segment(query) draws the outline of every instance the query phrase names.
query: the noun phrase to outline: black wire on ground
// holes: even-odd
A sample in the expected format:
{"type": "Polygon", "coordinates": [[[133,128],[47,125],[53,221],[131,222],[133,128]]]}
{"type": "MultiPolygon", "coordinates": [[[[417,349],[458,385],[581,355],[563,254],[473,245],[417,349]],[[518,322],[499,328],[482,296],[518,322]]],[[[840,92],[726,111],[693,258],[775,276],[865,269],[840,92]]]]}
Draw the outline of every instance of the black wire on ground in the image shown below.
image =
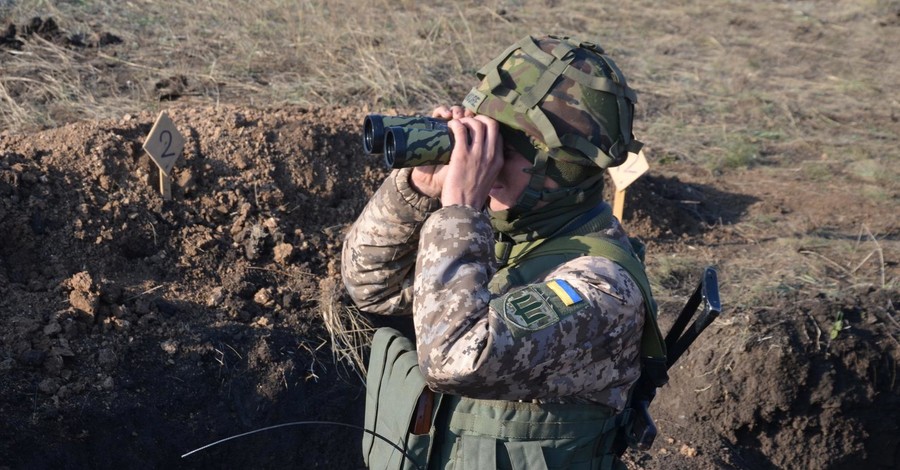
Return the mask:
{"type": "Polygon", "coordinates": [[[331,425],[345,427],[353,429],[361,430],[374,436],[384,441],[397,450],[420,470],[424,470],[424,468],[414,463],[415,462],[405,450],[380,434],[360,426],[337,422],[325,421],[299,421],[295,422],[290,422],[258,429],[240,434],[231,436],[208,444],[182,455],[181,459],[198,452],[228,441],[261,432],[289,426],[304,425],[331,425]]]}

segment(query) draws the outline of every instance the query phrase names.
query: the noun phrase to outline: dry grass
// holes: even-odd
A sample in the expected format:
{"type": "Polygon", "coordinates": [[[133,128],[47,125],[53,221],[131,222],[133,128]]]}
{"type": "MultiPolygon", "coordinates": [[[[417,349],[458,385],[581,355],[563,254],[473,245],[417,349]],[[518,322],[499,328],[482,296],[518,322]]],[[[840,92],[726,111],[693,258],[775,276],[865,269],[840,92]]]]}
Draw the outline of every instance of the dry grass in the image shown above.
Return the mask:
{"type": "MultiPolygon", "coordinates": [[[[819,2],[631,0],[608,5],[588,0],[505,0],[446,2],[367,0],[261,0],[149,1],[76,0],[64,2],[0,0],[0,26],[26,24],[33,17],[53,17],[67,34],[110,32],[122,38],[122,45],[78,49],[33,37],[20,50],[0,49],[0,131],[27,132],[76,120],[112,117],[161,107],[159,84],[172,77],[185,77],[188,84],[180,99],[202,102],[275,106],[285,103],[325,106],[354,105],[380,111],[426,111],[438,104],[458,103],[474,82],[473,71],[509,44],[528,33],[561,32],[597,38],[618,62],[640,94],[636,130],[657,168],[675,160],[714,172],[738,172],[747,167],[799,168],[800,174],[821,183],[847,175],[863,182],[862,192],[877,202],[896,200],[900,179],[895,160],[900,143],[900,102],[894,90],[900,81],[900,30],[895,23],[900,2],[883,0],[819,2]]],[[[697,271],[705,264],[722,265],[723,294],[731,306],[762,305],[774,290],[814,287],[831,291],[862,284],[896,289],[896,267],[896,233],[865,235],[853,242],[803,236],[804,229],[747,219],[734,227],[749,239],[770,239],[753,254],[720,259],[705,252],[703,262],[671,260],[654,268],[663,280],[697,271]]],[[[343,325],[344,308],[330,300],[322,304],[330,323],[349,332],[349,350],[337,354],[361,366],[353,337],[367,326],[343,325]]],[[[681,284],[655,286],[660,297],[674,303],[693,287],[689,278],[681,284]]]]}
{"type": "Polygon", "coordinates": [[[375,0],[134,1],[86,0],[66,2],[0,1],[0,18],[21,26],[33,17],[54,17],[66,34],[111,32],[125,41],[116,47],[76,49],[42,41],[27,41],[22,51],[1,50],[4,65],[0,74],[0,127],[16,132],[57,125],[79,118],[93,119],[160,107],[158,83],[176,75],[189,79],[184,97],[215,103],[366,105],[373,109],[428,110],[435,105],[458,102],[472,84],[474,70],[513,41],[527,33],[564,32],[599,37],[642,93],[637,129],[659,161],[690,160],[712,171],[775,163],[785,158],[814,159],[826,154],[882,161],[896,149],[898,100],[888,93],[900,80],[900,50],[892,46],[900,40],[896,27],[877,27],[878,22],[890,18],[896,2],[843,0],[829,5],[717,0],[703,3],[638,0],[607,6],[584,0],[424,2],[375,0]],[[876,26],[857,32],[841,25],[845,19],[862,16],[876,26]]]}
{"type": "MultiPolygon", "coordinates": [[[[863,225],[857,239],[836,239],[814,234],[796,237],[782,236],[763,243],[756,255],[749,257],[732,257],[722,260],[720,264],[724,272],[719,278],[724,279],[722,294],[729,308],[741,311],[750,311],[770,305],[780,294],[801,291],[820,293],[832,299],[841,298],[849,292],[876,289],[896,290],[900,281],[896,267],[888,266],[882,244],[886,240],[880,240],[863,225]]],[[[897,242],[891,242],[896,251],[897,242]]]]}
{"type": "Polygon", "coordinates": [[[53,17],[67,34],[110,32],[125,40],[122,47],[81,50],[26,41],[23,51],[1,51],[9,62],[0,75],[3,88],[2,126],[15,131],[58,125],[73,117],[96,118],[157,106],[156,83],[172,76],[187,77],[194,97],[204,100],[272,104],[284,102],[324,106],[367,103],[374,107],[426,107],[459,99],[471,84],[471,72],[501,45],[526,32],[494,7],[478,2],[423,7],[412,1],[400,4],[384,1],[302,1],[264,0],[256,1],[155,2],[145,1],[127,2],[87,1],[53,5],[46,2],[25,1],[1,8],[2,16],[17,25],[24,25],[33,17],[53,17]],[[28,87],[8,88],[25,77],[37,80],[28,87]],[[70,116],[60,117],[59,108],[73,108],[70,116]],[[491,44],[493,48],[476,48],[477,44],[491,44]]]}
{"type": "Polygon", "coordinates": [[[356,308],[343,305],[340,301],[340,290],[344,288],[335,278],[325,278],[320,283],[319,311],[322,316],[324,325],[330,336],[330,347],[332,351],[334,362],[348,364],[361,381],[365,382],[366,368],[365,358],[370,339],[374,331],[374,327],[356,308]]]}

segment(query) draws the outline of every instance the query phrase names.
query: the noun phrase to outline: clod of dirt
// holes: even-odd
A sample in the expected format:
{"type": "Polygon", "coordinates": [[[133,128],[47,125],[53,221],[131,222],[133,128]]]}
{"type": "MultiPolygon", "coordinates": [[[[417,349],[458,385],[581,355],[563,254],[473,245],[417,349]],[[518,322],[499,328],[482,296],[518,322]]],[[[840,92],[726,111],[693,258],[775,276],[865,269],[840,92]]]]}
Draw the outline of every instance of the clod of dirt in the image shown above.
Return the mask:
{"type": "Polygon", "coordinates": [[[62,33],[55,20],[51,16],[45,19],[40,17],[33,17],[29,24],[24,27],[23,31],[26,36],[35,35],[39,36],[49,41],[53,42],[61,37],[62,33]]]}
{"type": "Polygon", "coordinates": [[[101,297],[99,292],[96,287],[92,278],[88,272],[83,271],[74,275],[68,282],[71,289],[69,296],[69,304],[78,311],[80,311],[89,322],[93,322],[99,311],[101,297]]]}
{"type": "Polygon", "coordinates": [[[20,50],[24,46],[24,42],[17,38],[17,27],[13,24],[8,24],[2,34],[0,34],[0,48],[7,48],[16,50],[20,50]]]}
{"type": "Polygon", "coordinates": [[[95,48],[113,45],[121,44],[124,42],[120,37],[108,32],[103,32],[99,33],[76,33],[69,36],[67,40],[69,45],[80,48],[95,48]]]}
{"type": "Polygon", "coordinates": [[[281,243],[274,247],[274,260],[280,264],[285,265],[289,263],[294,252],[294,246],[288,243],[281,243]]]}
{"type": "Polygon", "coordinates": [[[189,82],[187,77],[183,75],[178,75],[157,81],[154,86],[160,101],[172,101],[176,100],[186,93],[189,88],[189,82]]]}

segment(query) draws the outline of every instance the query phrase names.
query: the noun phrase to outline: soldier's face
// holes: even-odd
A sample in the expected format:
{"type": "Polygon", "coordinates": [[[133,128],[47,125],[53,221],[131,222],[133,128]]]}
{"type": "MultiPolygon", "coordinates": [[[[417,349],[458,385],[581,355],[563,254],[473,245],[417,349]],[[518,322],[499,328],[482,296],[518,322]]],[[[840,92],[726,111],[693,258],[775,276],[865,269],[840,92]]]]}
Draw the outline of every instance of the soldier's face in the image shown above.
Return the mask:
{"type": "MultiPolygon", "coordinates": [[[[512,208],[527,187],[532,175],[526,171],[532,167],[532,163],[508,144],[504,144],[504,164],[491,189],[489,208],[494,211],[502,211],[512,208]]],[[[544,189],[555,189],[559,187],[555,181],[545,178],[544,189]]],[[[540,201],[535,208],[545,205],[545,201],[540,201]]]]}

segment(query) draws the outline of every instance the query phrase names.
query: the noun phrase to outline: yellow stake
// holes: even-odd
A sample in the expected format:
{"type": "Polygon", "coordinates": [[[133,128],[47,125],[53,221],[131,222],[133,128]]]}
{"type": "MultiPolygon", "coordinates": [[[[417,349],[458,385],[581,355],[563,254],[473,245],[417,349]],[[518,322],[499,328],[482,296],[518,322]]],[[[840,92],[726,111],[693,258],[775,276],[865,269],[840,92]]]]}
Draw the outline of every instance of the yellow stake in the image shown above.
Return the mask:
{"type": "Polygon", "coordinates": [[[624,206],[625,194],[626,193],[625,188],[621,190],[616,190],[614,198],[613,215],[621,222],[623,219],[624,206]]]}
{"type": "Polygon", "coordinates": [[[613,203],[613,213],[620,223],[623,221],[623,217],[625,197],[625,188],[649,170],[649,165],[641,149],[638,154],[629,153],[628,157],[624,163],[616,167],[612,167],[608,169],[616,190],[613,203]]]}

